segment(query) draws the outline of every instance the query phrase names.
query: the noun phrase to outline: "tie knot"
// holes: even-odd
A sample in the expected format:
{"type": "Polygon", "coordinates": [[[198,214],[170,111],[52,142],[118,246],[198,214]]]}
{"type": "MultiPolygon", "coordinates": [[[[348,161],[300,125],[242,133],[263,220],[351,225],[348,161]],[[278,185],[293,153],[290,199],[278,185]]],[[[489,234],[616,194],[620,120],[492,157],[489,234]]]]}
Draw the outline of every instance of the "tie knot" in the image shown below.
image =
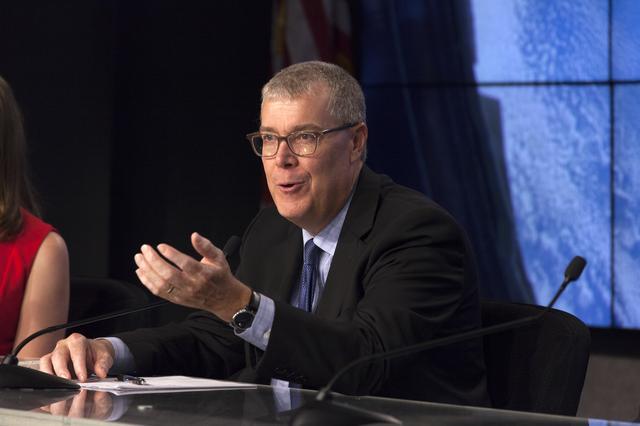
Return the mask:
{"type": "Polygon", "coordinates": [[[315,245],[315,244],[312,238],[305,243],[304,250],[303,260],[303,264],[308,265],[315,265],[317,257],[319,253],[319,247],[315,245]]]}

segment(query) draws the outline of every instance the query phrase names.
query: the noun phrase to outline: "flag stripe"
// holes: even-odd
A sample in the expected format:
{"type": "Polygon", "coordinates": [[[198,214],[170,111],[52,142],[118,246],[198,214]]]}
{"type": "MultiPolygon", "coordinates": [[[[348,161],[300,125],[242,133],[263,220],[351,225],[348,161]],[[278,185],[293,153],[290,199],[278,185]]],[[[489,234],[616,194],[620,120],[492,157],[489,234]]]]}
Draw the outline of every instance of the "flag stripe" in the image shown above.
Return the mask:
{"type": "Polygon", "coordinates": [[[332,37],[332,26],[327,17],[323,0],[299,0],[308,25],[313,35],[314,42],[319,55],[319,59],[327,61],[332,60],[333,52],[332,46],[333,42],[332,37]]]}
{"type": "Polygon", "coordinates": [[[287,3],[286,37],[287,47],[291,62],[283,64],[286,66],[290,64],[310,60],[317,59],[319,56],[313,34],[301,4],[299,0],[289,0],[287,3]]]}

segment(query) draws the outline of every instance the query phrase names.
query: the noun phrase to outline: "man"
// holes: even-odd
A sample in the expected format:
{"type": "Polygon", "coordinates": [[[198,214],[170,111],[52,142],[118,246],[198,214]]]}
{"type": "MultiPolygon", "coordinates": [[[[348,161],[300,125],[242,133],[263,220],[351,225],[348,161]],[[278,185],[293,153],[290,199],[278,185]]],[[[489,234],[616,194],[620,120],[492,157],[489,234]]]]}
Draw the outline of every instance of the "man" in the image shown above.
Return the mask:
{"type": "MultiPolygon", "coordinates": [[[[254,150],[261,158],[274,206],[260,211],[243,236],[240,264],[234,277],[221,250],[195,232],[191,242],[203,260],[196,260],[163,243],[156,248],[170,263],[146,244],[135,257],[138,277],[154,294],[178,304],[203,309],[180,324],[124,333],[113,339],[88,340],[76,334],[60,342],[54,352],[42,358],[41,369],[71,378],[70,366],[80,380],[85,380],[89,371],[105,377],[110,368],[141,374],[185,374],[284,385],[291,383],[311,388],[321,388],[342,366],[359,357],[477,328],[480,322],[474,260],[464,233],[447,213],[420,194],[400,186],[364,166],[367,136],[364,96],[356,80],[339,67],[318,61],[292,65],[274,76],[263,88],[260,131],[248,136],[254,150]]],[[[354,369],[336,384],[335,391],[352,394],[368,394],[476,405],[487,403],[482,347],[478,340],[390,361],[373,362],[354,369]]]]}

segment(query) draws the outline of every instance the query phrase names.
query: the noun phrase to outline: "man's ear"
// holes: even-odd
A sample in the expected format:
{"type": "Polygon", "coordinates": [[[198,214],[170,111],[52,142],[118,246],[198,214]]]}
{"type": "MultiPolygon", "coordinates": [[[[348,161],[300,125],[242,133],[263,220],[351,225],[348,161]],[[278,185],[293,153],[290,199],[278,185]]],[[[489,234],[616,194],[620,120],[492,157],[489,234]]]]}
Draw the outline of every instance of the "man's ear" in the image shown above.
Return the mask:
{"type": "Polygon", "coordinates": [[[367,140],[368,136],[368,129],[365,123],[363,123],[356,128],[354,136],[352,143],[351,157],[350,158],[351,162],[355,162],[359,160],[364,160],[365,153],[367,140]]]}

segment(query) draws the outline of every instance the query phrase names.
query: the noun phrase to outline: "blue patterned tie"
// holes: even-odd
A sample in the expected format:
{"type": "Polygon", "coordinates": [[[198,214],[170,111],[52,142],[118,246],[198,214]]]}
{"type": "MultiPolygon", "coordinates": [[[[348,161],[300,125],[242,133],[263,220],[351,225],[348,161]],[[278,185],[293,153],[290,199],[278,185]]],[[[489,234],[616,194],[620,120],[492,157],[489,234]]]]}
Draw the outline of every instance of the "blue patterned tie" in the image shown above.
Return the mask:
{"type": "Polygon", "coordinates": [[[312,312],[312,307],[314,291],[314,277],[319,253],[319,249],[314,243],[313,238],[307,241],[304,247],[303,264],[300,282],[300,289],[298,301],[298,308],[305,310],[308,312],[312,312]]]}
{"type": "MultiPolygon", "coordinates": [[[[312,312],[313,297],[314,291],[314,278],[317,261],[320,250],[315,244],[312,238],[305,243],[303,254],[303,264],[301,273],[299,291],[297,303],[297,307],[308,312],[312,312]]],[[[294,391],[290,393],[291,405],[291,409],[298,408],[302,402],[302,397],[300,392],[294,391]]],[[[293,382],[289,382],[289,387],[295,389],[300,389],[301,385],[293,382]]]]}

